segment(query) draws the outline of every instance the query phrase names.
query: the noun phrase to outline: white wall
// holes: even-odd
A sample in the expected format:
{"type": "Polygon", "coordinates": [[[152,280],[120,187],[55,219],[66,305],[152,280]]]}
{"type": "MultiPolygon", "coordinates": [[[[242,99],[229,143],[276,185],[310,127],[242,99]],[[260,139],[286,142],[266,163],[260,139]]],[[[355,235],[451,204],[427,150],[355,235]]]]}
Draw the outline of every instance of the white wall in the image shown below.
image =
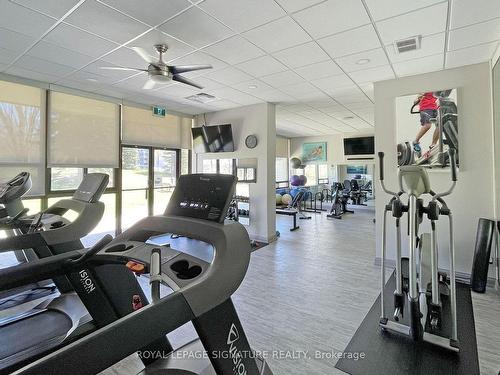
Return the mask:
{"type": "Polygon", "coordinates": [[[354,164],[358,165],[369,164],[373,164],[373,161],[355,161],[349,162],[344,155],[344,147],[343,142],[344,138],[369,136],[373,136],[373,132],[368,132],[364,133],[348,133],[325,136],[305,137],[290,138],[290,157],[295,157],[302,158],[302,147],[303,143],[312,142],[327,142],[327,161],[329,168],[328,174],[329,176],[330,182],[337,181],[343,181],[342,177],[342,173],[338,166],[344,164],[354,164]]]}
{"type": "Polygon", "coordinates": [[[496,210],[496,215],[497,219],[500,219],[500,63],[497,62],[494,68],[493,73],[493,89],[494,111],[494,115],[495,133],[494,137],[495,141],[495,172],[496,210]]]}
{"type": "MultiPolygon", "coordinates": [[[[194,154],[194,165],[197,171],[201,171],[203,159],[232,158],[236,159],[249,158],[257,158],[257,182],[250,184],[250,225],[247,229],[251,238],[259,241],[270,242],[276,239],[275,214],[275,187],[274,183],[275,173],[276,139],[275,105],[264,103],[205,114],[207,125],[231,124],[235,148],[235,152],[225,153],[216,153],[194,154]],[[246,148],[245,138],[252,133],[258,137],[258,145],[253,149],[246,148]]],[[[200,126],[204,124],[204,115],[198,115],[195,119],[195,126],[200,126]]]]}
{"type": "MultiPolygon", "coordinates": [[[[376,150],[385,152],[385,181],[388,187],[396,190],[397,164],[396,146],[397,134],[395,102],[397,97],[425,91],[434,91],[446,88],[458,88],[457,96],[460,107],[459,132],[460,156],[460,169],[457,186],[453,194],[446,199],[454,214],[455,224],[456,263],[458,272],[469,274],[471,269],[477,223],[479,217],[493,218],[494,214],[493,133],[492,118],[491,71],[489,63],[484,63],[454,69],[375,83],[375,126],[376,150]]],[[[377,258],[381,254],[382,218],[384,205],[389,197],[381,192],[376,203],[377,237],[377,258]]],[[[450,184],[450,177],[448,171],[431,171],[430,176],[433,189],[438,192],[446,189],[450,184]]],[[[439,235],[440,267],[447,268],[448,264],[446,253],[447,246],[446,229],[446,218],[441,221],[439,235]]],[[[392,227],[388,234],[388,257],[394,259],[395,235],[392,227]]],[[[378,185],[378,175],[375,179],[378,185]]],[[[406,222],[401,227],[406,228],[406,222]]]]}

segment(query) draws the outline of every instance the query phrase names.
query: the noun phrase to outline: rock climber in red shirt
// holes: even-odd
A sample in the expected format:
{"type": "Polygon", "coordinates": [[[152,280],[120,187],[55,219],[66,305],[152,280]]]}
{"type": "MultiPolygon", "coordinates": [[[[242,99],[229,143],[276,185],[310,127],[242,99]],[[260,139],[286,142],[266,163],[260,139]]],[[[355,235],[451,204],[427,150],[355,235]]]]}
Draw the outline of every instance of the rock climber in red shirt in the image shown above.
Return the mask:
{"type": "MultiPolygon", "coordinates": [[[[437,99],[432,92],[427,92],[422,94],[421,94],[416,98],[414,102],[419,104],[421,128],[419,130],[413,143],[414,151],[420,153],[421,151],[420,140],[427,132],[432,126],[431,119],[435,119],[439,113],[437,111],[439,107],[437,99]]],[[[432,144],[428,147],[431,149],[436,145],[439,139],[439,131],[437,125],[433,135],[432,144]]]]}

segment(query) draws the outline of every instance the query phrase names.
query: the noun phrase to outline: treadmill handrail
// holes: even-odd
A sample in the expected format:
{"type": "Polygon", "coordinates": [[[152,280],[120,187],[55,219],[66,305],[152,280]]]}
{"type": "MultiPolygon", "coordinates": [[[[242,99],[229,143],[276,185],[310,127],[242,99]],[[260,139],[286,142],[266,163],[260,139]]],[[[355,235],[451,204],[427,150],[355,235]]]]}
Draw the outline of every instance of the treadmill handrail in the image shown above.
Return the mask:
{"type": "MultiPolygon", "coordinates": [[[[242,282],[249,264],[251,248],[248,233],[240,223],[221,224],[204,220],[173,216],[155,216],[143,219],[109,243],[106,248],[140,237],[145,241],[148,234],[163,233],[174,233],[186,236],[212,244],[215,248],[214,257],[208,269],[198,279],[163,298],[128,315],[18,370],[13,374],[32,374],[49,373],[54,375],[71,373],[73,375],[96,373],[105,369],[160,337],[221,304],[233,294],[242,282]],[[93,358],[83,367],[81,363],[82,353],[88,358],[93,358]],[[108,350],[111,345],[113,350],[108,350]]],[[[104,248],[94,259],[107,255],[104,248]]]]}

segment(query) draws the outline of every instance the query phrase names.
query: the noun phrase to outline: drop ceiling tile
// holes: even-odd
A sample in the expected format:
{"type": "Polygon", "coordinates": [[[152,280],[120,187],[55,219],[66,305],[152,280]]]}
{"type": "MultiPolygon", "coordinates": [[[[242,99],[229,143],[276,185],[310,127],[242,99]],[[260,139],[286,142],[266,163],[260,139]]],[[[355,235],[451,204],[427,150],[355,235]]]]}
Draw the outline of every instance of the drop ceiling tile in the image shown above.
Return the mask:
{"type": "Polygon", "coordinates": [[[489,61],[497,49],[498,43],[496,42],[491,43],[480,45],[458,50],[449,52],[447,53],[446,64],[446,68],[452,68],[460,66],[472,64],[489,61]]]}
{"type": "Polygon", "coordinates": [[[370,68],[390,64],[382,48],[377,49],[363,52],[335,59],[336,61],[344,71],[349,72],[360,70],[365,70],[370,68]],[[358,63],[367,58],[369,61],[362,64],[358,63]]]}
{"type": "Polygon", "coordinates": [[[129,40],[146,31],[149,27],[108,7],[94,0],[87,0],[74,12],[66,18],[64,22],[98,35],[118,43],[124,43],[129,40]]]}
{"type": "Polygon", "coordinates": [[[286,11],[292,13],[292,12],[296,12],[303,9],[319,3],[325,0],[276,0],[286,11]]]}
{"type": "Polygon", "coordinates": [[[314,86],[308,82],[304,81],[299,83],[298,83],[281,87],[280,86],[280,90],[294,97],[299,96],[302,94],[309,93],[319,93],[318,89],[314,86]]]}
{"type": "Polygon", "coordinates": [[[341,75],[337,75],[323,78],[316,80],[311,81],[312,84],[319,88],[328,93],[337,88],[344,87],[351,87],[355,85],[350,78],[344,74],[341,75]]]}
{"type": "Polygon", "coordinates": [[[332,108],[338,109],[342,107],[334,101],[334,100],[329,97],[327,98],[322,100],[318,100],[308,101],[308,104],[317,109],[334,109],[332,108]]]}
{"type": "Polygon", "coordinates": [[[442,0],[430,0],[412,1],[390,0],[366,0],[366,3],[373,18],[376,21],[392,17],[416,10],[422,8],[427,7],[432,5],[444,1],[442,0]]]}
{"type": "Polygon", "coordinates": [[[18,52],[23,52],[37,39],[30,36],[6,29],[0,27],[0,47],[13,51],[18,52]]]}
{"type": "Polygon", "coordinates": [[[44,1],[36,0],[9,0],[11,1],[46,15],[51,16],[56,18],[60,18],[79,2],[79,0],[42,0],[44,1]]]}
{"type": "Polygon", "coordinates": [[[244,33],[243,35],[254,43],[268,52],[273,52],[284,49],[310,41],[311,39],[304,30],[289,17],[284,17],[244,33]]]}
{"type": "Polygon", "coordinates": [[[359,90],[355,93],[342,95],[334,95],[334,98],[340,103],[346,106],[353,103],[364,103],[368,99],[367,98],[361,90],[359,90]]]}
{"type": "Polygon", "coordinates": [[[316,90],[312,91],[299,91],[292,96],[298,100],[303,101],[308,103],[312,101],[322,100],[329,97],[325,94],[325,93],[320,90],[316,90]]]}
{"type": "Polygon", "coordinates": [[[0,63],[0,72],[3,72],[9,65],[7,64],[0,63]]]}
{"type": "Polygon", "coordinates": [[[395,41],[404,39],[410,37],[420,35],[424,36],[444,32],[446,27],[447,11],[447,6],[448,2],[444,2],[439,4],[382,21],[377,22],[376,25],[383,42],[385,45],[394,43],[395,41]]]}
{"type": "Polygon", "coordinates": [[[240,36],[234,36],[203,49],[203,52],[210,54],[230,64],[237,64],[263,55],[266,53],[240,36]]]}
{"type": "MultiPolygon", "coordinates": [[[[148,79],[148,78],[147,74],[138,73],[123,81],[117,83],[112,87],[123,88],[127,90],[136,91],[142,93],[142,88],[148,79]]],[[[156,84],[155,89],[157,89],[161,86],[156,84]]]]}
{"type": "Polygon", "coordinates": [[[290,102],[294,100],[292,97],[286,94],[281,91],[274,89],[270,89],[272,90],[263,91],[255,94],[255,96],[256,96],[263,100],[267,102],[275,103],[280,102],[290,102]]]}
{"type": "Polygon", "coordinates": [[[155,44],[166,44],[168,48],[167,52],[163,55],[163,59],[167,62],[188,54],[194,51],[194,48],[182,42],[175,39],[156,29],[154,29],[127,44],[128,47],[140,47],[146,50],[155,60],[159,57],[154,47],[155,44]]]}
{"type": "Polygon", "coordinates": [[[204,91],[218,89],[223,87],[225,86],[220,83],[203,76],[202,76],[194,78],[196,79],[193,80],[198,84],[202,86],[204,91]]]}
{"type": "Polygon", "coordinates": [[[0,27],[4,28],[34,37],[39,37],[51,27],[56,21],[55,19],[41,14],[18,5],[6,0],[2,0],[0,3],[0,27]]]}
{"type": "Polygon", "coordinates": [[[383,66],[352,72],[349,74],[354,81],[359,84],[366,83],[381,81],[395,78],[392,68],[388,65],[383,66]]]}
{"type": "Polygon", "coordinates": [[[272,74],[259,78],[263,81],[276,88],[278,88],[296,83],[303,82],[304,79],[292,71],[288,70],[283,72],[272,74]]]}
{"type": "Polygon", "coordinates": [[[85,81],[66,79],[55,82],[59,86],[61,86],[71,88],[88,92],[95,92],[101,89],[102,85],[96,82],[85,81]]]}
{"type": "Polygon", "coordinates": [[[294,18],[315,38],[319,38],[370,23],[370,20],[365,10],[361,0],[352,0],[348,1],[338,0],[329,0],[294,14],[294,18]]]}
{"type": "Polygon", "coordinates": [[[6,49],[0,47],[0,64],[6,65],[6,66],[10,64],[19,54],[19,53],[6,49]]]}
{"type": "Polygon", "coordinates": [[[30,51],[28,51],[27,55],[40,58],[49,61],[56,63],[62,63],[67,66],[79,69],[88,64],[96,58],[90,56],[84,55],[56,45],[51,43],[41,41],[34,46],[30,51]]]}
{"type": "Polygon", "coordinates": [[[251,79],[253,80],[245,81],[232,85],[231,87],[238,90],[249,94],[257,97],[256,93],[263,92],[263,91],[274,90],[272,89],[274,88],[260,80],[256,79],[251,79]]]}
{"type": "Polygon", "coordinates": [[[228,37],[235,33],[219,22],[196,7],[193,7],[163,24],[159,28],[163,31],[181,40],[198,48],[200,48],[217,41],[228,37]]]}
{"type": "Polygon", "coordinates": [[[229,67],[219,70],[206,74],[206,77],[220,83],[227,85],[231,85],[242,82],[251,80],[252,78],[251,76],[233,67],[229,67]]]}
{"type": "Polygon", "coordinates": [[[449,48],[451,50],[455,50],[468,47],[479,44],[491,42],[500,39],[500,18],[497,19],[451,31],[450,33],[449,48]]]}
{"type": "Polygon", "coordinates": [[[403,76],[419,74],[424,73],[441,70],[443,67],[444,54],[435,55],[422,58],[394,64],[393,65],[395,71],[398,76],[403,76]]]}
{"type": "Polygon", "coordinates": [[[308,80],[314,80],[334,75],[344,74],[343,72],[335,62],[331,60],[325,61],[305,66],[295,69],[296,73],[297,73],[304,78],[308,80]]]}
{"type": "Polygon", "coordinates": [[[166,6],[165,0],[143,0],[139,1],[135,0],[98,0],[103,3],[107,4],[127,14],[132,17],[152,26],[155,26],[164,22],[183,10],[191,6],[191,3],[186,0],[168,0],[168,6],[166,6]]]}
{"type": "Polygon", "coordinates": [[[296,68],[328,60],[331,58],[318,46],[316,42],[309,42],[304,44],[293,47],[274,53],[273,56],[286,65],[291,68],[296,68]]]}
{"type": "Polygon", "coordinates": [[[50,83],[56,82],[60,77],[44,73],[32,71],[32,70],[22,68],[19,66],[13,66],[3,72],[11,75],[18,76],[29,79],[31,79],[43,82],[50,83]]]}
{"type": "Polygon", "coordinates": [[[402,53],[401,54],[397,53],[394,44],[387,45],[386,50],[392,63],[400,62],[418,58],[424,57],[441,53],[444,51],[445,41],[445,33],[439,33],[431,36],[423,37],[421,40],[421,46],[419,49],[402,53]]]}
{"type": "Polygon", "coordinates": [[[353,97],[357,97],[360,99],[357,101],[363,101],[363,98],[366,98],[361,90],[357,86],[353,84],[352,86],[336,87],[338,86],[332,87],[328,90],[328,91],[330,95],[332,95],[335,100],[338,101],[338,98],[353,97]]]}
{"type": "Polygon", "coordinates": [[[53,62],[30,56],[24,55],[20,59],[16,61],[16,66],[36,72],[50,75],[52,76],[61,77],[70,73],[76,69],[62,64],[58,64],[53,62]]]}
{"type": "Polygon", "coordinates": [[[233,0],[206,0],[198,6],[212,15],[234,30],[242,32],[269,22],[286,15],[282,8],[273,1],[263,0],[240,0],[236,2],[233,0]]]}
{"type": "Polygon", "coordinates": [[[498,0],[480,0],[476,1],[464,0],[454,0],[452,3],[452,13],[450,28],[453,29],[499,17],[500,17],[500,8],[498,0]]]}
{"type": "Polygon", "coordinates": [[[265,55],[260,57],[240,63],[236,67],[241,70],[253,76],[258,77],[275,73],[281,72],[287,70],[287,67],[273,57],[268,55],[265,55]]]}
{"type": "Polygon", "coordinates": [[[119,45],[68,25],[64,24],[60,24],[46,36],[44,40],[66,48],[80,53],[94,57],[98,57],[110,51],[119,45]]]}
{"type": "Polygon", "coordinates": [[[97,80],[107,83],[114,83],[121,80],[125,79],[135,74],[135,73],[131,71],[113,70],[109,70],[101,69],[101,67],[118,67],[118,65],[113,64],[103,60],[99,60],[85,67],[82,71],[98,77],[97,80]]]}
{"type": "Polygon", "coordinates": [[[326,37],[317,41],[332,57],[338,57],[360,52],[363,51],[381,47],[378,37],[372,25],[370,24],[358,28],[326,37]]]}

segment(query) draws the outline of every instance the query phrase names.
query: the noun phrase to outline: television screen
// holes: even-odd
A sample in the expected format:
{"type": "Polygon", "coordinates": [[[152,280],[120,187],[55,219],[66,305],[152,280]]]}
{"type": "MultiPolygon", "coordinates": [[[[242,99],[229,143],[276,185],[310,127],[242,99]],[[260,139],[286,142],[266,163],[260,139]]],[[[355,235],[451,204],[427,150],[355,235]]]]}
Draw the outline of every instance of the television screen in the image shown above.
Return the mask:
{"type": "Polygon", "coordinates": [[[224,124],[226,125],[205,126],[194,128],[192,128],[193,142],[193,149],[195,153],[220,152],[234,152],[234,146],[232,134],[232,129],[230,124],[224,124]]]}
{"type": "Polygon", "coordinates": [[[356,138],[344,138],[344,155],[371,155],[375,153],[374,146],[374,137],[360,137],[356,138]]]}

